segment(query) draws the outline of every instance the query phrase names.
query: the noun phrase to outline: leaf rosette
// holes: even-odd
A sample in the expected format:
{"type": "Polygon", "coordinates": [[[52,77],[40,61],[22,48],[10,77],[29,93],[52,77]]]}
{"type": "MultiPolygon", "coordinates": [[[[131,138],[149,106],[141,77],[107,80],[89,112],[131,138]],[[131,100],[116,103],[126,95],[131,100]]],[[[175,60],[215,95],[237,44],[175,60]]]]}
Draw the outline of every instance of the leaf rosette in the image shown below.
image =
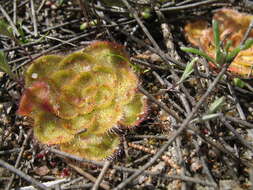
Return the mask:
{"type": "Polygon", "coordinates": [[[41,142],[48,145],[59,144],[60,148],[65,151],[88,159],[101,160],[111,155],[120,144],[120,138],[118,135],[109,133],[110,129],[119,126],[131,127],[139,124],[146,112],[146,104],[145,97],[137,91],[138,79],[136,75],[131,69],[128,57],[124,51],[123,47],[115,43],[103,42],[95,42],[83,50],[72,53],[66,56],[52,55],[43,56],[34,61],[28,68],[25,74],[25,80],[26,88],[22,96],[18,112],[20,115],[32,117],[34,121],[34,136],[41,142]]]}

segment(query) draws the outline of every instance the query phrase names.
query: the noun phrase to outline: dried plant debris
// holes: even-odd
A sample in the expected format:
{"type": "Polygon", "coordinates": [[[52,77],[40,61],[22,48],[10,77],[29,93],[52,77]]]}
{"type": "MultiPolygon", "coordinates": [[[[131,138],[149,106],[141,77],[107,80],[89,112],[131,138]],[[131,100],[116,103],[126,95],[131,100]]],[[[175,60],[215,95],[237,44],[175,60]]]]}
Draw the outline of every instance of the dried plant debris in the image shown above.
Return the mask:
{"type": "Polygon", "coordinates": [[[28,116],[34,119],[34,135],[40,142],[50,145],[59,144],[62,150],[88,159],[97,160],[103,159],[111,155],[120,144],[120,137],[115,134],[110,134],[110,130],[120,125],[127,127],[136,126],[142,119],[146,111],[146,104],[144,96],[137,92],[138,79],[130,67],[130,63],[121,46],[113,43],[105,42],[95,42],[83,50],[65,56],[51,55],[42,56],[36,60],[30,65],[25,74],[25,80],[26,88],[21,99],[18,113],[24,116],[28,116]]]}

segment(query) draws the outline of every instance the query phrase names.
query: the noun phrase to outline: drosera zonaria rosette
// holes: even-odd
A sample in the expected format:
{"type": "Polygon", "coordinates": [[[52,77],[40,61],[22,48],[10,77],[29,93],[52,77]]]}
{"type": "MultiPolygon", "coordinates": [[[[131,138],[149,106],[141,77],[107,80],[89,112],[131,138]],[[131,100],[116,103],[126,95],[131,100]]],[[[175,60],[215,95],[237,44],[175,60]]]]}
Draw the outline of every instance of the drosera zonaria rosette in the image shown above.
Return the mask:
{"type": "Polygon", "coordinates": [[[33,121],[34,135],[41,143],[49,145],[59,145],[62,150],[67,152],[87,159],[100,160],[107,158],[113,154],[120,144],[120,136],[110,131],[119,126],[128,128],[138,125],[142,121],[146,114],[147,110],[146,97],[137,91],[138,83],[138,78],[131,68],[128,56],[125,52],[123,47],[115,43],[100,41],[94,43],[82,50],[65,56],[55,55],[46,55],[41,57],[34,61],[28,68],[25,74],[25,89],[20,101],[18,112],[19,115],[32,117],[33,121]]]}
{"type": "MultiPolygon", "coordinates": [[[[244,35],[253,19],[253,15],[248,14],[239,12],[232,9],[224,8],[219,10],[213,15],[213,19],[217,21],[219,25],[220,40],[225,44],[230,41],[231,45],[228,51],[231,52],[235,48],[240,45],[240,44],[243,39],[244,35]]],[[[186,37],[191,44],[200,48],[208,55],[213,58],[215,58],[215,48],[213,36],[213,32],[212,27],[208,27],[208,22],[204,20],[196,20],[198,21],[187,23],[184,29],[186,37]]],[[[242,78],[252,78],[253,76],[252,70],[253,66],[253,49],[252,47],[248,49],[240,51],[239,53],[232,62],[228,69],[232,73],[242,78]]],[[[251,30],[249,37],[253,38],[253,33],[251,30]]],[[[209,64],[213,66],[213,64],[209,64]]]]}

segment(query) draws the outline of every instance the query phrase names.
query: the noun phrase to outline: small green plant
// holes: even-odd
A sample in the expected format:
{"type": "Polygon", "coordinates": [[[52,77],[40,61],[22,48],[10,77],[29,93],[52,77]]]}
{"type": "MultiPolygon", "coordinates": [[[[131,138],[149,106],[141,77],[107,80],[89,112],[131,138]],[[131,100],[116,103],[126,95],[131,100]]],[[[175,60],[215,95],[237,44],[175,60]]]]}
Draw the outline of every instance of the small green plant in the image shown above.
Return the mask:
{"type": "Polygon", "coordinates": [[[0,20],[0,34],[4,35],[5,36],[9,37],[9,38],[14,40],[15,38],[15,36],[13,34],[12,28],[2,20],[0,20]]]}
{"type": "MultiPolygon", "coordinates": [[[[0,34],[5,36],[12,40],[14,42],[18,45],[26,52],[30,59],[32,59],[30,55],[28,53],[26,49],[21,46],[22,42],[22,41],[15,37],[14,33],[13,35],[13,31],[12,27],[7,24],[4,20],[0,20],[0,34]]],[[[8,63],[5,55],[3,51],[0,51],[0,69],[3,73],[4,72],[9,75],[11,79],[15,80],[19,83],[17,84],[21,84],[21,81],[19,81],[18,76],[14,73],[12,72],[11,68],[8,63]]],[[[19,33],[22,40],[25,37],[22,31],[18,31],[17,33],[19,33]]]]}
{"type": "MultiPolygon", "coordinates": [[[[5,55],[3,51],[0,51],[0,70],[5,73],[9,75],[12,79],[16,79],[17,77],[11,70],[11,69],[8,63],[5,55]]],[[[2,20],[0,20],[0,34],[5,36],[15,41],[16,41],[16,39],[10,26],[7,24],[2,20]]]]}
{"type": "Polygon", "coordinates": [[[225,101],[225,97],[223,96],[217,99],[213,102],[211,104],[209,107],[208,112],[207,110],[207,114],[211,114],[215,113],[224,105],[225,101]]]}
{"type": "Polygon", "coordinates": [[[177,83],[178,84],[182,83],[184,81],[190,76],[193,71],[194,73],[194,66],[195,62],[199,59],[198,58],[194,58],[191,62],[187,63],[187,64],[183,73],[183,74],[180,79],[177,83]]]}
{"type": "Polygon", "coordinates": [[[58,144],[62,150],[88,159],[99,160],[106,158],[113,153],[120,143],[120,137],[115,134],[111,134],[109,131],[118,126],[131,127],[139,124],[142,120],[146,112],[146,102],[144,96],[137,91],[138,79],[130,67],[129,60],[122,47],[116,44],[107,42],[95,42],[88,47],[81,51],[72,53],[66,56],[52,55],[43,56],[36,60],[30,65],[25,74],[25,80],[26,88],[21,99],[18,113],[24,116],[28,116],[34,119],[34,136],[41,142],[49,145],[58,144]]]}
{"type": "Polygon", "coordinates": [[[213,58],[201,50],[194,48],[181,47],[181,50],[191,53],[199,55],[205,58],[219,68],[227,62],[229,62],[233,61],[236,56],[240,53],[240,51],[248,49],[253,45],[253,39],[251,38],[250,38],[242,45],[240,45],[235,48],[231,51],[229,51],[231,43],[229,41],[226,45],[225,43],[224,49],[221,45],[220,35],[219,30],[219,26],[217,21],[215,20],[213,20],[213,37],[215,52],[215,58],[213,58]]]}
{"type": "Polygon", "coordinates": [[[217,11],[213,16],[212,28],[208,26],[208,22],[205,20],[199,20],[186,24],[184,29],[186,37],[191,44],[201,49],[190,48],[182,47],[181,49],[187,52],[193,53],[205,57],[208,61],[211,67],[219,70],[226,63],[230,63],[228,70],[233,76],[246,79],[251,79],[253,76],[252,68],[253,64],[253,48],[251,47],[253,43],[253,32],[248,30],[253,19],[253,15],[242,13],[232,9],[223,8],[217,11]],[[245,41],[245,34],[247,34],[248,40],[245,41]]]}
{"type": "Polygon", "coordinates": [[[6,59],[5,55],[3,51],[0,51],[0,71],[1,71],[9,75],[12,79],[16,79],[16,75],[12,72],[10,67],[6,59]]]}

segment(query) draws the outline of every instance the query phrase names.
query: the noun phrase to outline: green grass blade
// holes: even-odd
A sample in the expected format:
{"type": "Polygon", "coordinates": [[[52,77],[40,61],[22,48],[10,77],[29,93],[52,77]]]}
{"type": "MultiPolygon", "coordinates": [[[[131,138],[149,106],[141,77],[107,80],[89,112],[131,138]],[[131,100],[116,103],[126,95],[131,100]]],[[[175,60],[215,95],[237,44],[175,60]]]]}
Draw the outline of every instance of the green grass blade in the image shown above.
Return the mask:
{"type": "Polygon", "coordinates": [[[210,114],[217,112],[217,110],[223,106],[225,102],[225,97],[223,96],[219,98],[214,101],[210,106],[207,113],[210,114]]]}
{"type": "Polygon", "coordinates": [[[194,119],[190,122],[192,124],[197,122],[201,122],[210,120],[215,119],[221,116],[221,113],[216,113],[214,114],[206,114],[201,117],[198,117],[194,119]]]}
{"type": "Polygon", "coordinates": [[[187,78],[191,75],[190,74],[195,70],[193,69],[195,62],[199,59],[197,57],[192,60],[192,61],[187,64],[183,74],[181,78],[180,79],[177,84],[181,83],[182,82],[187,78]]]}
{"type": "Polygon", "coordinates": [[[250,48],[253,44],[253,38],[248,38],[250,39],[247,39],[245,43],[242,45],[241,50],[245,50],[250,48]]]}
{"type": "Polygon", "coordinates": [[[240,45],[234,49],[233,50],[233,51],[229,53],[226,60],[229,62],[233,61],[233,60],[237,55],[240,51],[248,49],[253,45],[253,39],[251,38],[250,38],[242,45],[240,45]]]}
{"type": "Polygon", "coordinates": [[[205,58],[209,61],[213,63],[218,67],[219,67],[214,59],[212,58],[202,51],[194,48],[182,47],[180,47],[181,50],[186,52],[195,54],[201,56],[205,58]]]}
{"type": "Polygon", "coordinates": [[[232,45],[232,40],[228,40],[226,44],[225,43],[225,48],[224,49],[226,54],[228,55],[229,54],[229,50],[232,45]]]}
{"type": "Polygon", "coordinates": [[[213,28],[214,42],[216,53],[216,61],[219,65],[221,62],[222,58],[221,47],[219,31],[219,25],[217,21],[215,20],[213,20],[212,23],[213,28]]]}

